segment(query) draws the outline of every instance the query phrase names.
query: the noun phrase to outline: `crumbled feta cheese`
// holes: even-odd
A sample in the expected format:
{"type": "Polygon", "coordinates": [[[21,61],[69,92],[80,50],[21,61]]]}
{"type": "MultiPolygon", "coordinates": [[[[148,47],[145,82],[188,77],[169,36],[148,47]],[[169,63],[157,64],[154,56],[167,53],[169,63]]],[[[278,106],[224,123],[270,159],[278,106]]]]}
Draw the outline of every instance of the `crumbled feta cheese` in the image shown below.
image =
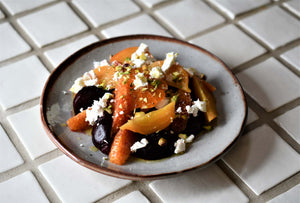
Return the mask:
{"type": "Polygon", "coordinates": [[[196,137],[192,134],[186,138],[185,141],[186,143],[190,143],[194,141],[192,140],[196,137]]]}
{"type": "Polygon", "coordinates": [[[170,68],[175,62],[176,56],[177,58],[178,54],[173,52],[168,53],[166,55],[166,59],[165,59],[163,64],[161,68],[163,72],[167,72],[165,71],[170,68]]]}
{"type": "Polygon", "coordinates": [[[137,50],[131,56],[131,60],[134,65],[135,68],[139,68],[140,67],[144,64],[149,64],[155,59],[147,53],[149,49],[147,44],[141,43],[137,50]]]}
{"type": "Polygon", "coordinates": [[[86,116],[85,121],[89,122],[90,125],[94,125],[95,122],[98,118],[98,116],[101,117],[103,116],[105,108],[107,107],[107,101],[114,95],[110,93],[105,93],[104,96],[97,101],[98,100],[94,100],[94,101],[93,105],[86,110],[86,116]]]}
{"type": "Polygon", "coordinates": [[[124,111],[120,111],[120,113],[119,111],[120,115],[124,114],[124,111]]]}
{"type": "Polygon", "coordinates": [[[77,93],[85,86],[84,81],[82,77],[77,78],[74,82],[74,83],[70,89],[71,92],[76,93],[77,93]]]}
{"type": "Polygon", "coordinates": [[[140,56],[144,53],[148,51],[149,49],[148,45],[144,44],[145,43],[141,43],[135,53],[136,54],[139,56],[140,56]]]}
{"type": "Polygon", "coordinates": [[[147,79],[144,75],[144,73],[139,73],[135,75],[135,81],[134,79],[133,83],[135,87],[134,89],[136,90],[137,89],[140,87],[147,86],[148,84],[147,79]]]}
{"type": "Polygon", "coordinates": [[[100,67],[105,66],[110,66],[110,65],[106,59],[105,59],[101,61],[95,61],[93,62],[94,68],[96,68],[100,66],[100,67]]]}
{"type": "Polygon", "coordinates": [[[93,70],[89,70],[91,71],[85,72],[83,76],[76,79],[74,83],[70,89],[70,91],[74,93],[78,93],[84,86],[93,86],[97,84],[98,80],[93,70]]]}
{"type": "Polygon", "coordinates": [[[149,143],[147,139],[146,138],[142,138],[144,139],[141,139],[141,141],[138,141],[133,144],[130,148],[131,152],[136,152],[137,149],[139,149],[143,148],[149,143]]]}
{"type": "Polygon", "coordinates": [[[179,108],[175,111],[178,113],[182,113],[182,111],[181,107],[177,107],[179,108]]]}
{"type": "Polygon", "coordinates": [[[191,106],[187,105],[189,106],[186,106],[186,109],[189,114],[193,114],[194,117],[196,117],[198,113],[199,110],[203,112],[206,112],[206,102],[201,101],[198,99],[197,101],[193,101],[193,105],[191,106]]]}
{"type": "Polygon", "coordinates": [[[135,59],[132,61],[136,68],[140,68],[145,62],[145,60],[140,59],[136,58],[138,59],[135,59]]]}
{"type": "Polygon", "coordinates": [[[185,142],[185,140],[183,139],[178,139],[175,143],[174,145],[175,147],[174,153],[177,154],[185,151],[185,145],[186,147],[185,142]]]}
{"type": "Polygon", "coordinates": [[[149,73],[151,78],[158,79],[162,78],[163,76],[163,74],[160,68],[161,67],[155,67],[151,69],[150,73],[149,73]]]}

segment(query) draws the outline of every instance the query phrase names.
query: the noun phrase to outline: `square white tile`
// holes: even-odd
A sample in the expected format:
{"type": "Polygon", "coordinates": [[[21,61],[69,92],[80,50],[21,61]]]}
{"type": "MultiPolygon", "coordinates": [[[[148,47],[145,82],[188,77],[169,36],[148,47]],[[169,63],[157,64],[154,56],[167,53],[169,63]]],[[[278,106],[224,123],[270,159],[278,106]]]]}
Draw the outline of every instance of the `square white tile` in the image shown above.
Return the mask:
{"type": "Polygon", "coordinates": [[[287,8],[290,11],[299,17],[300,17],[300,0],[290,0],[292,1],[285,2],[284,1],[283,6],[287,8]]]}
{"type": "Polygon", "coordinates": [[[259,118],[255,112],[250,108],[248,106],[248,112],[246,125],[247,125],[255,121],[259,118]]]}
{"type": "Polygon", "coordinates": [[[4,182],[0,183],[0,198],[1,202],[10,203],[16,203],[20,202],[25,203],[32,203],[36,202],[41,203],[48,203],[49,201],[43,192],[43,191],[40,186],[36,179],[30,171],[27,171],[23,173],[4,182]]]}
{"type": "Polygon", "coordinates": [[[7,118],[17,135],[28,152],[31,158],[34,159],[42,155],[55,149],[56,147],[48,137],[45,132],[42,125],[40,117],[40,106],[36,106],[29,109],[27,109],[9,116],[7,118]]]}
{"type": "Polygon", "coordinates": [[[130,193],[113,202],[114,203],[135,203],[133,202],[142,203],[150,203],[150,202],[141,192],[137,191],[134,191],[130,193]]]}
{"type": "Polygon", "coordinates": [[[4,67],[0,68],[0,104],[4,110],[20,104],[26,101],[36,98],[40,96],[45,83],[49,75],[49,73],[43,65],[35,55],[30,57],[26,58],[17,62],[10,64],[4,67]]]}
{"type": "Polygon", "coordinates": [[[296,173],[300,170],[300,155],[292,148],[273,130],[268,125],[263,125],[251,131],[247,134],[241,137],[234,148],[223,158],[225,162],[248,186],[258,195],[276,185],[287,178],[296,173]]]}
{"type": "Polygon", "coordinates": [[[0,25],[0,45],[1,43],[0,50],[0,61],[10,58],[29,51],[32,49],[14,29],[9,23],[3,23],[1,24],[0,25]]]}
{"type": "Polygon", "coordinates": [[[39,169],[43,175],[57,194],[60,199],[65,203],[70,203],[93,202],[125,186],[131,182],[131,181],[111,177],[95,172],[84,167],[78,164],[74,161],[64,155],[63,155],[39,166],[39,169]]]}
{"type": "Polygon", "coordinates": [[[13,15],[14,15],[20,12],[32,9],[47,3],[54,1],[54,0],[18,0],[1,0],[3,4],[9,12],[13,15]]]}
{"type": "Polygon", "coordinates": [[[84,31],[88,29],[87,25],[83,23],[80,19],[70,8],[66,3],[62,2],[55,5],[33,13],[27,15],[18,19],[17,21],[20,25],[25,31],[33,40],[37,46],[41,47],[45,45],[68,37],[79,33],[84,31]]]}
{"type": "Polygon", "coordinates": [[[300,71],[300,46],[298,46],[280,55],[281,59],[282,58],[290,64],[300,71]]]}
{"type": "MultiPolygon", "coordinates": [[[[0,169],[0,173],[8,170],[20,165],[24,163],[23,159],[22,158],[17,151],[4,130],[0,124],[0,127],[0,169]]],[[[0,191],[1,193],[1,189],[0,191]]],[[[0,196],[1,198],[1,194],[0,196]]]]}
{"type": "Polygon", "coordinates": [[[96,36],[92,35],[85,37],[78,40],[59,47],[49,50],[44,53],[55,69],[63,60],[64,60],[69,56],[80,49],[90,44],[99,40],[96,36]]]}
{"type": "Polygon", "coordinates": [[[271,111],[290,101],[299,97],[300,95],[299,87],[300,85],[300,81],[298,77],[275,59],[271,58],[245,70],[237,74],[237,76],[241,83],[245,91],[255,100],[267,111],[271,111]]]}
{"type": "Polygon", "coordinates": [[[141,2],[147,6],[147,7],[152,8],[158,4],[162,2],[166,2],[168,0],[141,0],[141,2]]]}
{"type": "Polygon", "coordinates": [[[297,185],[289,190],[278,196],[267,202],[268,203],[299,203],[300,199],[299,190],[300,192],[300,184],[297,185]]]}
{"type": "Polygon", "coordinates": [[[265,43],[272,49],[275,49],[286,44],[291,41],[295,40],[299,38],[300,22],[296,18],[292,16],[282,9],[276,6],[274,6],[244,19],[239,22],[239,24],[265,43]]]}
{"type": "Polygon", "coordinates": [[[291,137],[299,144],[300,144],[300,106],[297,107],[288,111],[274,119],[275,122],[285,130],[286,130],[291,137]]]}
{"type": "Polygon", "coordinates": [[[226,13],[231,19],[234,19],[237,15],[242,13],[259,7],[264,5],[271,2],[269,1],[271,0],[242,0],[244,1],[238,0],[208,0],[211,2],[216,5],[219,9],[226,13]]]}
{"type": "Polygon", "coordinates": [[[158,180],[151,182],[149,186],[160,198],[164,202],[180,203],[185,202],[193,203],[204,202],[216,203],[223,202],[229,202],[233,203],[236,202],[240,203],[244,202],[248,202],[248,198],[239,190],[237,186],[232,183],[229,178],[225,175],[223,171],[214,164],[206,168],[186,173],[176,177],[166,179],[158,180]]]}
{"type": "Polygon", "coordinates": [[[167,36],[172,36],[154,20],[149,16],[145,14],[142,15],[129,20],[105,29],[101,31],[102,34],[107,38],[108,38],[125,35],[136,34],[153,34],[167,36]]]}
{"type": "Polygon", "coordinates": [[[116,0],[112,1],[108,0],[74,0],[72,1],[88,19],[92,24],[95,27],[97,27],[104,24],[117,19],[127,16],[140,11],[140,9],[133,1],[129,0],[116,0]]]}
{"type": "Polygon", "coordinates": [[[190,41],[202,47],[203,47],[213,53],[224,61],[228,65],[233,68],[246,62],[266,52],[266,50],[249,37],[239,29],[233,25],[228,25],[210,33],[196,38],[190,41]]]}
{"type": "Polygon", "coordinates": [[[214,26],[222,23],[225,21],[224,18],[213,10],[202,1],[192,0],[187,0],[185,1],[181,1],[165,7],[159,9],[154,12],[157,17],[158,17],[167,24],[177,33],[183,38],[186,38],[197,33],[214,26]]]}

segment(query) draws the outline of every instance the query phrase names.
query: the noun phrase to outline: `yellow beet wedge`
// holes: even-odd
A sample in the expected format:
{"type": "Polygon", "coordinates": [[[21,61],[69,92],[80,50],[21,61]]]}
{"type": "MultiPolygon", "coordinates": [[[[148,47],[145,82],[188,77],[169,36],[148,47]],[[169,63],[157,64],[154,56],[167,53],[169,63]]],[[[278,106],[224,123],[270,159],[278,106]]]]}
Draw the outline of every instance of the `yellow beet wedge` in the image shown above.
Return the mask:
{"type": "MultiPolygon", "coordinates": [[[[204,82],[204,80],[203,80],[198,77],[194,75],[192,79],[193,89],[194,93],[201,101],[205,101],[206,103],[206,109],[207,111],[205,113],[206,119],[209,123],[210,122],[216,118],[217,116],[216,102],[214,97],[211,92],[207,87],[207,86],[204,82]]],[[[205,83],[209,84],[208,82],[205,83]]]]}
{"type": "Polygon", "coordinates": [[[146,114],[144,112],[140,112],[136,114],[134,118],[126,123],[122,126],[121,125],[120,129],[125,130],[125,129],[138,133],[146,135],[162,130],[169,126],[175,117],[175,102],[170,103],[164,107],[158,110],[156,110],[146,114]]]}

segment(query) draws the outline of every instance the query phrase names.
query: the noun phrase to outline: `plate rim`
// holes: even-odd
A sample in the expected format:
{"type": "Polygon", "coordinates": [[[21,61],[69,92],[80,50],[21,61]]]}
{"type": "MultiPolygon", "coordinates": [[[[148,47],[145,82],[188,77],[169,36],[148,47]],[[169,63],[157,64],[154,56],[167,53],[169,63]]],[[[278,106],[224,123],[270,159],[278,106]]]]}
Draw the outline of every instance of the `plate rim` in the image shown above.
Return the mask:
{"type": "Polygon", "coordinates": [[[228,66],[222,60],[212,53],[201,47],[180,39],[157,35],[139,34],[135,35],[128,35],[111,38],[98,41],[91,44],[80,49],[68,57],[55,68],[50,74],[43,88],[40,100],[40,115],[43,127],[47,135],[50,139],[59,149],[61,151],[70,158],[81,165],[90,169],[97,172],[114,177],[119,178],[133,180],[137,181],[142,180],[152,180],[167,177],[189,171],[199,168],[204,168],[215,162],[224,156],[234,145],[243,133],[246,123],[248,113],[247,102],[244,91],[239,81],[228,66]],[[121,41],[134,40],[144,40],[152,40],[169,41],[167,42],[175,43],[195,49],[207,55],[214,60],[222,65],[222,66],[230,75],[234,82],[238,87],[241,96],[245,111],[244,119],[240,127],[238,135],[235,138],[225,149],[215,156],[208,161],[204,163],[187,168],[183,170],[164,173],[145,175],[122,172],[116,171],[91,162],[81,158],[77,156],[74,152],[58,139],[55,135],[51,130],[48,122],[46,118],[46,107],[47,97],[51,89],[55,83],[57,77],[66,69],[80,57],[88,53],[97,48],[108,44],[117,42],[121,41]]]}

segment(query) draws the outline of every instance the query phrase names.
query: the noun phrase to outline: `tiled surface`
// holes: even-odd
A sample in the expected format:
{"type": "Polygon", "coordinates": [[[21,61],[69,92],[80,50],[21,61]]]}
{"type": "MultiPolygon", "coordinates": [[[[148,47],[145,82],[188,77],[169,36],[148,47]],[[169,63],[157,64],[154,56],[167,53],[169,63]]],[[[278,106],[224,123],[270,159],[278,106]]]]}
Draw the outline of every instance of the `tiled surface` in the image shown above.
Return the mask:
{"type": "Polygon", "coordinates": [[[116,0],[112,1],[108,0],[73,0],[74,3],[93,25],[95,27],[97,27],[104,24],[117,19],[130,15],[139,11],[139,7],[130,0],[116,0]]]}
{"type": "Polygon", "coordinates": [[[24,163],[23,159],[22,158],[17,151],[12,143],[9,139],[6,133],[0,124],[0,164],[1,162],[0,168],[0,172],[3,172],[20,165],[24,163]]]}
{"type": "Polygon", "coordinates": [[[171,35],[155,21],[149,16],[147,15],[142,15],[140,16],[139,16],[119,24],[113,26],[103,30],[102,33],[106,38],[108,38],[126,35],[135,34],[151,34],[167,36],[171,37],[171,35]]]}
{"type": "Polygon", "coordinates": [[[283,3],[283,6],[290,10],[293,13],[299,17],[300,17],[300,0],[291,0],[291,1],[283,3]]]}
{"type": "Polygon", "coordinates": [[[0,24],[0,36],[1,34],[0,42],[1,46],[0,47],[0,61],[10,58],[28,51],[31,49],[30,47],[14,29],[9,23],[5,22],[0,24]]]}
{"type": "Polygon", "coordinates": [[[253,15],[240,21],[241,26],[248,30],[251,33],[268,45],[270,48],[275,49],[281,46],[286,44],[291,41],[295,40],[300,37],[299,34],[300,24],[299,20],[298,20],[282,9],[276,6],[275,6],[253,15]]]}
{"type": "Polygon", "coordinates": [[[130,193],[115,201],[113,202],[116,203],[130,203],[134,202],[143,203],[150,203],[149,201],[141,192],[137,191],[134,191],[130,193]]]}
{"type": "Polygon", "coordinates": [[[299,123],[300,119],[300,106],[297,107],[286,112],[278,117],[274,119],[276,123],[288,132],[288,134],[300,144],[300,127],[299,123]]]}
{"type": "Polygon", "coordinates": [[[210,167],[173,178],[162,180],[153,181],[150,186],[159,197],[165,202],[179,202],[191,202],[189,203],[198,202],[248,202],[248,199],[228,178],[215,164],[210,167]],[[200,191],[199,188],[203,188],[200,191]]]}
{"type": "Polygon", "coordinates": [[[242,1],[238,0],[208,0],[214,4],[221,10],[225,13],[231,18],[235,18],[238,14],[249,11],[253,9],[264,5],[270,2],[270,0],[246,0],[242,1]]]}
{"type": "Polygon", "coordinates": [[[276,134],[276,132],[266,125],[263,125],[243,136],[240,140],[235,148],[226,155],[224,159],[227,165],[234,170],[237,175],[258,195],[282,181],[300,170],[300,155],[293,149],[276,134]]]}
{"type": "Polygon", "coordinates": [[[92,202],[116,190],[125,186],[131,182],[127,180],[122,180],[103,175],[96,172],[90,170],[76,163],[69,158],[64,155],[57,158],[39,166],[39,169],[51,186],[55,191],[63,202],[71,202],[69,203],[78,202],[92,202]]]}
{"type": "Polygon", "coordinates": [[[300,55],[300,46],[298,46],[282,54],[281,57],[290,64],[294,67],[298,69],[300,72],[300,59],[299,61],[300,55]]]}
{"type": "Polygon", "coordinates": [[[102,0],[0,0],[0,7],[0,202],[159,202],[260,202],[291,202],[299,200],[300,150],[299,138],[300,70],[300,45],[299,0],[222,0],[176,0],[172,1],[160,0],[120,0],[116,1],[102,0]],[[248,117],[244,134],[233,149],[221,160],[207,168],[160,180],[143,182],[122,180],[93,172],[75,163],[65,156],[49,141],[39,121],[39,105],[41,92],[49,73],[69,55],[81,48],[96,41],[116,36],[141,33],[165,35],[189,41],[210,50],[229,65],[245,89],[248,105],[248,117]]]}
{"type": "Polygon", "coordinates": [[[231,67],[235,67],[260,55],[264,53],[266,50],[258,44],[252,39],[233,25],[229,25],[205,35],[201,36],[192,40],[191,42],[196,44],[214,53],[222,59],[223,59],[225,63],[231,67]],[[245,50],[249,50],[246,53],[245,50]]]}
{"type": "Polygon", "coordinates": [[[66,3],[60,3],[55,5],[33,13],[20,18],[18,22],[20,25],[33,40],[37,46],[41,47],[45,45],[56,41],[87,30],[87,25],[83,23],[80,19],[71,9],[66,3]]]}
{"type": "Polygon", "coordinates": [[[3,109],[6,109],[20,104],[26,101],[39,97],[42,93],[42,89],[46,80],[49,75],[49,73],[40,61],[36,56],[31,56],[31,57],[23,59],[14,63],[8,65],[4,67],[0,68],[0,103],[3,109]]]}
{"type": "Polygon", "coordinates": [[[270,203],[283,203],[281,202],[295,203],[299,202],[300,198],[300,194],[299,193],[300,189],[300,185],[298,185],[293,188],[282,194],[275,198],[270,201],[267,202],[270,203]]]}
{"type": "Polygon", "coordinates": [[[169,26],[183,38],[186,38],[192,35],[214,26],[224,22],[224,18],[207,6],[204,2],[195,0],[187,0],[185,1],[181,1],[177,3],[162,8],[155,11],[156,16],[163,21],[169,26]]]}
{"type": "Polygon", "coordinates": [[[240,72],[237,76],[244,88],[246,92],[256,100],[267,111],[271,111],[286,103],[299,97],[300,97],[300,90],[299,92],[300,80],[296,75],[290,71],[274,58],[270,58],[265,61],[247,69],[244,71],[240,72]],[[281,92],[279,97],[278,92],[281,92]]]}
{"type": "Polygon", "coordinates": [[[92,35],[85,37],[78,40],[74,42],[69,43],[59,47],[49,50],[44,53],[45,55],[53,66],[53,68],[57,67],[61,62],[73,53],[82,48],[88,45],[97,41],[98,41],[98,38],[96,36],[92,35]]]}
{"type": "Polygon", "coordinates": [[[32,0],[34,1],[28,0],[19,1],[17,0],[2,0],[2,2],[6,9],[13,15],[18,13],[21,12],[35,8],[47,3],[54,1],[55,0],[32,0]]]}
{"type": "Polygon", "coordinates": [[[43,192],[42,189],[37,181],[31,172],[28,171],[24,172],[24,173],[4,182],[0,183],[0,198],[2,202],[9,203],[21,202],[24,203],[31,203],[35,202],[44,203],[48,203],[49,201],[43,192]]]}
{"type": "Polygon", "coordinates": [[[34,159],[42,155],[55,149],[55,145],[50,141],[43,128],[40,118],[40,110],[39,106],[35,106],[31,108],[11,115],[7,117],[12,127],[30,155],[31,159],[34,159]]]}

